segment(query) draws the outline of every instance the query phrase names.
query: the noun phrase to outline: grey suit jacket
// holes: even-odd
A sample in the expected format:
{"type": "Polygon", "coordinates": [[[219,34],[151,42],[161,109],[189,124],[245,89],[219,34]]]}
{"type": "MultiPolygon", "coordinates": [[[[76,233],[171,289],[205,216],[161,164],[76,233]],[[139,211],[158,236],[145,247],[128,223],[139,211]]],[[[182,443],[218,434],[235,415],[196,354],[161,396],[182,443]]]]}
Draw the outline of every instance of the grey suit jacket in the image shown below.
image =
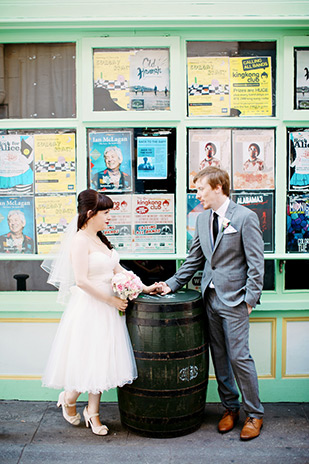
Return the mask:
{"type": "Polygon", "coordinates": [[[165,282],[174,292],[189,281],[197,270],[204,269],[201,284],[202,295],[212,280],[218,296],[222,302],[229,306],[234,307],[244,301],[254,308],[259,300],[263,285],[264,265],[264,245],[257,215],[246,207],[236,204],[231,200],[225,216],[230,221],[229,226],[224,229],[223,227],[219,231],[215,247],[212,251],[210,230],[211,210],[206,210],[197,217],[195,235],[188,257],[176,274],[165,282]]]}

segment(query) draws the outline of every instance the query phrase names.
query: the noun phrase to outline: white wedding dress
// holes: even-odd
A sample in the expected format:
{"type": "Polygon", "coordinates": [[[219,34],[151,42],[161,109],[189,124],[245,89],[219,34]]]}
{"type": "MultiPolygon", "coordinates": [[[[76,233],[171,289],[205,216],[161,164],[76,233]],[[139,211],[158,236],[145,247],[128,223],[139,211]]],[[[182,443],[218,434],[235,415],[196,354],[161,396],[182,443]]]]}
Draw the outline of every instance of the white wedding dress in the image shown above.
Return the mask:
{"type": "MultiPolygon", "coordinates": [[[[43,386],[69,391],[88,392],[96,394],[131,382],[138,376],[133,351],[124,316],[120,316],[117,309],[93,297],[75,285],[71,290],[71,297],[61,319],[42,381],[43,386]]],[[[114,268],[119,262],[119,254],[113,249],[110,256],[98,251],[89,254],[88,278],[105,292],[113,294],[111,283],[114,268]]]]}

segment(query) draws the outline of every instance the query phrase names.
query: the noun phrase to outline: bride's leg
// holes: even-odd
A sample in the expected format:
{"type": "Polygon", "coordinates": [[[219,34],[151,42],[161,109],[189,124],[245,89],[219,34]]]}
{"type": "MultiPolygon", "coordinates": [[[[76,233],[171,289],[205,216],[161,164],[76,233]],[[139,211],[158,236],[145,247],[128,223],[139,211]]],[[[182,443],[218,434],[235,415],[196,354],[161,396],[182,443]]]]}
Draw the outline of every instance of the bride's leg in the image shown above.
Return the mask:
{"type": "Polygon", "coordinates": [[[75,416],[76,414],[76,406],[75,404],[77,400],[80,395],[80,392],[74,391],[65,391],[64,397],[65,399],[66,404],[71,404],[75,406],[66,406],[66,411],[69,416],[75,416]]]}
{"type": "MultiPolygon", "coordinates": [[[[87,411],[89,415],[91,415],[99,413],[100,401],[101,397],[101,393],[97,394],[88,393],[88,404],[87,411]]],[[[102,425],[100,421],[99,415],[97,416],[93,416],[91,419],[92,424],[96,427],[102,425]]]]}
{"type": "Polygon", "coordinates": [[[62,413],[65,420],[71,424],[75,426],[79,425],[80,423],[80,414],[76,412],[76,401],[80,393],[78,392],[73,391],[73,392],[62,391],[59,395],[58,401],[57,404],[58,407],[62,407],[62,413]]]}

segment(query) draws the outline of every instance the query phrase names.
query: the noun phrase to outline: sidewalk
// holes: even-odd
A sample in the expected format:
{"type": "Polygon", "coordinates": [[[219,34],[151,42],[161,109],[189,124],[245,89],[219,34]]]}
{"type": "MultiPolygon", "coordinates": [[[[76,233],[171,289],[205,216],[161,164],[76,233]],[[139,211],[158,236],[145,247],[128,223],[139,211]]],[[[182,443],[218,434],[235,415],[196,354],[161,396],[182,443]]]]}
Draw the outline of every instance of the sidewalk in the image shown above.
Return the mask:
{"type": "MultiPolygon", "coordinates": [[[[223,409],[217,404],[206,404],[204,421],[200,429],[193,433],[182,437],[158,439],[142,437],[128,431],[121,425],[117,403],[101,403],[100,416],[110,429],[110,434],[105,437],[96,436],[82,424],[77,427],[70,426],[62,417],[61,411],[54,402],[0,401],[0,464],[56,464],[60,463],[71,464],[225,464],[233,463],[238,464],[246,463],[251,464],[309,464],[309,403],[266,403],[264,425],[260,437],[248,442],[238,440],[244,417],[241,411],[241,420],[230,433],[222,435],[217,432],[217,425],[223,409]]],[[[81,413],[85,403],[78,403],[78,411],[81,413]]]]}

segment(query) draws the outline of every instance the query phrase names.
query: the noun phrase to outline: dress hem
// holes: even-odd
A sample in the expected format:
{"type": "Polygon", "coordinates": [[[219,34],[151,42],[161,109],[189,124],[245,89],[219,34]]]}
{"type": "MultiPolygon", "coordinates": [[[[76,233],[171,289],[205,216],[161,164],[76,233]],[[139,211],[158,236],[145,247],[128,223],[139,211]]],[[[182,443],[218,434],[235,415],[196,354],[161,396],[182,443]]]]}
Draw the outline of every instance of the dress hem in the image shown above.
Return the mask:
{"type": "Polygon", "coordinates": [[[42,387],[46,388],[50,388],[59,390],[63,389],[66,391],[75,391],[81,393],[86,393],[99,394],[109,390],[114,389],[118,387],[120,388],[127,384],[132,384],[134,380],[136,380],[138,376],[135,376],[133,379],[125,380],[119,384],[119,383],[107,386],[101,387],[99,387],[95,389],[91,388],[66,386],[67,385],[61,385],[49,384],[42,382],[42,387]]]}

